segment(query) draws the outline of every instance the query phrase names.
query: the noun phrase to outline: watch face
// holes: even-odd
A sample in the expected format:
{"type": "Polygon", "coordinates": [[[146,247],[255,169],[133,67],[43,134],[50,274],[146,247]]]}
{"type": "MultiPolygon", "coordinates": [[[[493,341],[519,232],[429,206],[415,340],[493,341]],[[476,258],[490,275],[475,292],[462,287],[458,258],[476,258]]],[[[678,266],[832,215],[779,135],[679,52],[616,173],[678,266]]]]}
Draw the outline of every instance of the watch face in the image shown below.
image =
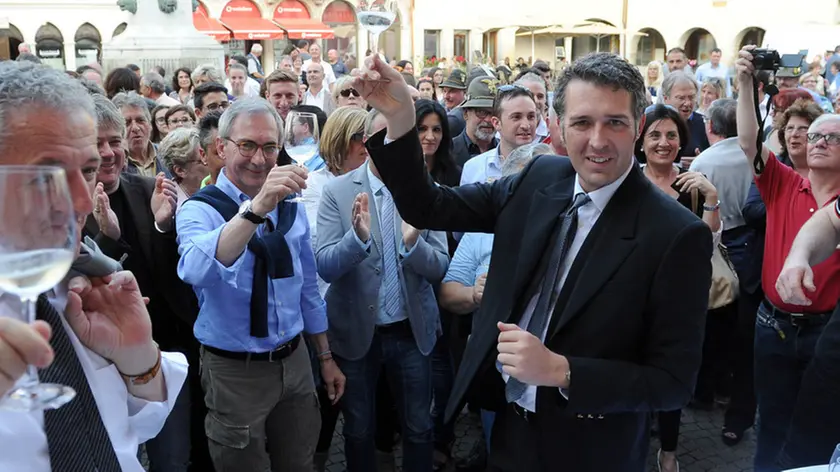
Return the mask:
{"type": "Polygon", "coordinates": [[[249,200],[242,203],[239,208],[239,214],[243,214],[251,209],[251,203],[253,203],[249,200]]]}

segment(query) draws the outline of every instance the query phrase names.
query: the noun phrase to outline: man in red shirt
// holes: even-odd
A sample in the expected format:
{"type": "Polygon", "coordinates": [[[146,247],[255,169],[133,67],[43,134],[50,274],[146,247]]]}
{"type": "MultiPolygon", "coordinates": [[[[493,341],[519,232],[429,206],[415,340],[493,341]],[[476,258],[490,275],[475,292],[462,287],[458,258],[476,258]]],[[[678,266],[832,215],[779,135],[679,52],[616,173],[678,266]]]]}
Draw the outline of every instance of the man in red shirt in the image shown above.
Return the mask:
{"type": "Polygon", "coordinates": [[[785,302],[777,291],[775,284],[797,233],[806,221],[820,208],[834,203],[840,193],[840,148],[832,136],[840,131],[840,122],[832,119],[816,119],[808,131],[808,155],[809,174],[807,179],[780,163],[765,146],[757,150],[756,139],[758,130],[753,95],[753,77],[755,72],[751,52],[754,46],[747,46],[740,53],[736,65],[740,90],[737,117],[739,142],[754,170],[757,186],[767,207],[767,226],[762,281],[766,297],[757,314],[755,341],[755,385],[760,421],[754,467],[756,472],[775,472],[781,470],[776,461],[778,453],[782,449],[800,389],[801,378],[813,355],[815,346],[840,296],[840,255],[835,253],[813,268],[814,289],[810,296],[811,303],[799,305],[785,302]]]}

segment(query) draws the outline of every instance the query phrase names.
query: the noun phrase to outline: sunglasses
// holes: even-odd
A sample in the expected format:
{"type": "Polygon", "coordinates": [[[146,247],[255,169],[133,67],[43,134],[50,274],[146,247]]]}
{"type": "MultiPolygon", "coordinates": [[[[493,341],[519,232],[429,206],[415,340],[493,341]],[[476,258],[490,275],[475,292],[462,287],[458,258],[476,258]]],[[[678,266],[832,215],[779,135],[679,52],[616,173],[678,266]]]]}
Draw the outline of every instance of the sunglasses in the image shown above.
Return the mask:
{"type": "Polygon", "coordinates": [[[355,97],[360,97],[360,93],[354,89],[352,88],[348,88],[350,89],[345,89],[340,92],[340,95],[345,98],[347,98],[351,96],[351,95],[355,97]]]}

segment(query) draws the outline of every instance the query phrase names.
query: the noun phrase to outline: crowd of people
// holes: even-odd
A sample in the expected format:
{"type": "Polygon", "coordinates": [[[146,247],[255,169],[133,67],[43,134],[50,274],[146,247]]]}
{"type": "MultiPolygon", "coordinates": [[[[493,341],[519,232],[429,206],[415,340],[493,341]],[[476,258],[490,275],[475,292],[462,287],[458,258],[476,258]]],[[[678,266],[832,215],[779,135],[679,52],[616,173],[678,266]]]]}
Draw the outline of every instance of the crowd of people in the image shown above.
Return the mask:
{"type": "MultiPolygon", "coordinates": [[[[79,270],[52,292],[33,326],[0,316],[0,393],[10,390],[28,363],[63,373],[65,357],[82,362],[94,402],[77,401],[47,413],[0,411],[0,470],[142,470],[137,449],[143,443],[151,471],[324,471],[339,415],[343,416],[344,457],[349,472],[370,472],[393,463],[397,440],[402,442],[402,470],[551,471],[561,460],[565,471],[643,471],[652,435],[660,445],[655,464],[659,471],[677,472],[681,408],[726,408],[720,443],[733,447],[755,426],[757,441],[754,469],[767,472],[827,462],[840,438],[836,425],[838,320],[831,317],[840,295],[840,202],[840,118],[831,111],[840,51],[820,70],[756,70],[747,45],[727,70],[717,49],[693,72],[683,50],[675,49],[643,71],[609,52],[588,55],[553,73],[546,63],[424,70],[417,80],[413,63],[369,55],[362,66],[306,40],[286,51],[273,72],[264,71],[259,44],[246,56],[232,55],[224,72],[212,64],[166,72],[129,66],[104,73],[96,63],[65,73],[23,60],[0,62],[0,165],[39,164],[64,167],[87,251],[117,273],[79,270]],[[284,149],[284,124],[292,111],[315,113],[320,133],[318,153],[302,165],[294,164],[284,149]],[[453,459],[454,423],[465,408],[480,416],[484,437],[467,456],[453,459]],[[72,341],[73,351],[51,353],[45,311],[65,312],[65,322],[50,327],[72,341]],[[43,425],[74,423],[92,417],[71,447],[60,447],[70,430],[43,425]],[[109,330],[84,330],[80,318],[109,330]],[[110,305],[92,301],[107,294],[110,305]]],[[[9,295],[0,292],[0,310],[17,312],[9,295]]]]}

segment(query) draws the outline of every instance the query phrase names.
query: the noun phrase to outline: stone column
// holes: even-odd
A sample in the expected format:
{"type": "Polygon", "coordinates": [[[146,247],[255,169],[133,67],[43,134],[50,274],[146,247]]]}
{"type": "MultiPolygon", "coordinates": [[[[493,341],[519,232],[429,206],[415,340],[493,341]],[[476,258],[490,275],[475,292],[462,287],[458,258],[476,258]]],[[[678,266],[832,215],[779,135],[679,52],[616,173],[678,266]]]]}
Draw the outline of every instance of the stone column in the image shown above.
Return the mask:
{"type": "Polygon", "coordinates": [[[77,67],[76,61],[76,57],[75,42],[64,41],[64,56],[65,68],[68,70],[75,70],[77,67]]]}

